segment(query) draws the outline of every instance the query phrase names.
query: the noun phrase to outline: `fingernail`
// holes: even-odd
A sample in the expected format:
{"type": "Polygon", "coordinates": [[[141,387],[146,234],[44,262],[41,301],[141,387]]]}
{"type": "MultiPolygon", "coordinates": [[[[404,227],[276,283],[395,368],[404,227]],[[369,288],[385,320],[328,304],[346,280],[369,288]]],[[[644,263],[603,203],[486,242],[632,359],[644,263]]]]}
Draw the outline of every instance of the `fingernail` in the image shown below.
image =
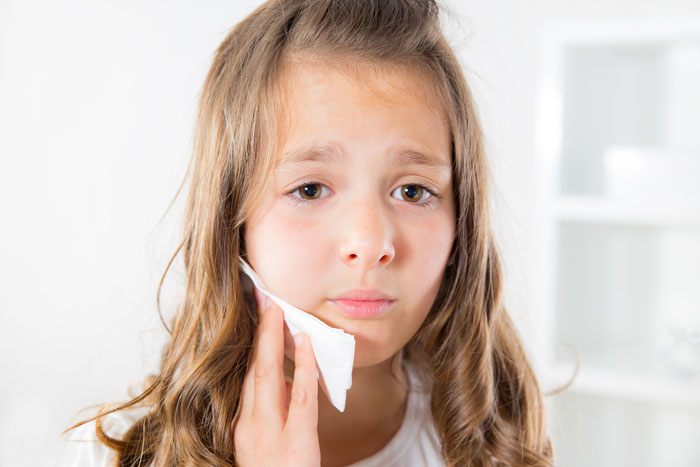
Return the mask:
{"type": "Polygon", "coordinates": [[[299,333],[294,336],[294,338],[295,346],[298,347],[304,342],[304,335],[301,333],[299,333]]]}
{"type": "Polygon", "coordinates": [[[269,306],[271,301],[269,297],[261,292],[260,292],[259,288],[258,290],[256,287],[254,292],[256,297],[256,300],[259,305],[261,313],[265,313],[264,312],[268,307],[269,306]]]}

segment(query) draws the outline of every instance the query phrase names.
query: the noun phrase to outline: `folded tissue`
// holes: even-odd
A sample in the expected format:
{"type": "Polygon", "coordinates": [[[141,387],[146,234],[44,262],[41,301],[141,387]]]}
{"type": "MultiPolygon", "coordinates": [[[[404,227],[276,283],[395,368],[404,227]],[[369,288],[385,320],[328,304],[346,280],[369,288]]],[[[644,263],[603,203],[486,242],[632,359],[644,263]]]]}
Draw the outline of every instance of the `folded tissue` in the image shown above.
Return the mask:
{"type": "Polygon", "coordinates": [[[346,392],[352,385],[352,375],[355,347],[355,340],[353,335],[346,333],[341,329],[331,327],[312,315],[301,310],[289,304],[267,291],[262,281],[245,260],[239,258],[241,268],[250,278],[259,291],[267,296],[283,310],[284,319],[292,335],[302,332],[310,338],[316,359],[321,387],[331,402],[340,412],[344,412],[346,400],[346,392]]]}

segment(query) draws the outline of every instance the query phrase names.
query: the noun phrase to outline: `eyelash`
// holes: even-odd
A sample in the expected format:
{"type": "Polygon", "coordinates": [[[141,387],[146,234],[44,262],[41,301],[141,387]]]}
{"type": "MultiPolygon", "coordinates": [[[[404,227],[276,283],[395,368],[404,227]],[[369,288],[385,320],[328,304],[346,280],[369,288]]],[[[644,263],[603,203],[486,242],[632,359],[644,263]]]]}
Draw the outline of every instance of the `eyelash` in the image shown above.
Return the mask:
{"type": "MultiPolygon", "coordinates": [[[[319,182],[311,181],[303,181],[286,194],[290,202],[295,205],[307,205],[321,199],[304,199],[292,195],[302,188],[309,185],[320,185],[325,188],[325,185],[319,182]]],[[[434,205],[441,196],[436,193],[432,190],[421,184],[417,183],[409,183],[401,185],[401,187],[408,186],[416,186],[426,191],[431,195],[428,200],[421,203],[406,201],[407,203],[415,205],[416,207],[427,208],[433,207],[434,205]]]]}

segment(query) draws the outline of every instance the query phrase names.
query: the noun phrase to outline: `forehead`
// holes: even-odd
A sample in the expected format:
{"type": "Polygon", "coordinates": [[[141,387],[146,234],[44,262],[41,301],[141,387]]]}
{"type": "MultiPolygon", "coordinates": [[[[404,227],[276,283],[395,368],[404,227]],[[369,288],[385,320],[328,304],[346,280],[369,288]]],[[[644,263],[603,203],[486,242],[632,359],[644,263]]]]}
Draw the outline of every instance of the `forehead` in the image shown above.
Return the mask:
{"type": "MultiPolygon", "coordinates": [[[[276,162],[298,162],[309,156],[328,156],[330,152],[322,149],[339,145],[332,139],[335,135],[350,141],[363,141],[387,144],[393,141],[395,154],[408,161],[436,163],[441,157],[443,165],[450,165],[450,132],[443,101],[431,76],[417,68],[402,64],[378,64],[354,61],[336,62],[297,59],[286,61],[279,76],[280,102],[279,110],[280,148],[276,162]]],[[[341,145],[334,160],[344,160],[341,145]]]]}
{"type": "Polygon", "coordinates": [[[392,106],[403,104],[424,106],[447,122],[445,107],[432,74],[417,64],[391,63],[376,63],[354,58],[344,59],[315,59],[308,57],[284,58],[278,77],[277,87],[284,103],[289,105],[313,98],[320,90],[325,94],[351,95],[365,103],[392,106]]]}

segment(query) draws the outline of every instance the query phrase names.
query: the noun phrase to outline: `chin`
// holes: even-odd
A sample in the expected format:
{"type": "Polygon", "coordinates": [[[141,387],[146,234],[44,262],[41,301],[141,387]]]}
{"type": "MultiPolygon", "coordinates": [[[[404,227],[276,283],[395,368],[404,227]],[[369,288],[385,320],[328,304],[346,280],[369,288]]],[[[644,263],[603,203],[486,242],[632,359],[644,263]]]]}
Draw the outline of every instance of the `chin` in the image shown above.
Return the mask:
{"type": "Polygon", "coordinates": [[[390,345],[369,341],[361,336],[356,334],[355,336],[356,342],[354,363],[352,368],[362,368],[376,365],[386,361],[394,356],[400,349],[390,345]]]}
{"type": "Polygon", "coordinates": [[[364,368],[374,366],[386,360],[385,359],[377,358],[366,358],[359,356],[356,354],[353,366],[354,369],[360,368],[364,368]]]}

